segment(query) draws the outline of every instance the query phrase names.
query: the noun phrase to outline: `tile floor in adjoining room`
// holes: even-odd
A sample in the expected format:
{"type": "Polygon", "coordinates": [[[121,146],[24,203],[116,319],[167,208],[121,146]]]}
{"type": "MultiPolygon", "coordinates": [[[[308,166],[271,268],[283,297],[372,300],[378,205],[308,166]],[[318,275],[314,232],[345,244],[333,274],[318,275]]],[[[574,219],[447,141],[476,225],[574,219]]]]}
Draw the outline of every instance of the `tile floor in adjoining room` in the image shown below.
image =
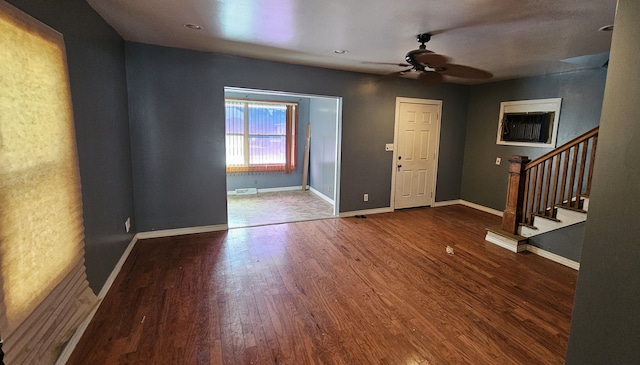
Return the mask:
{"type": "Polygon", "coordinates": [[[283,191],[281,192],[271,192],[248,195],[228,195],[228,228],[234,228],[310,220],[334,218],[334,206],[310,191],[283,191]]]}

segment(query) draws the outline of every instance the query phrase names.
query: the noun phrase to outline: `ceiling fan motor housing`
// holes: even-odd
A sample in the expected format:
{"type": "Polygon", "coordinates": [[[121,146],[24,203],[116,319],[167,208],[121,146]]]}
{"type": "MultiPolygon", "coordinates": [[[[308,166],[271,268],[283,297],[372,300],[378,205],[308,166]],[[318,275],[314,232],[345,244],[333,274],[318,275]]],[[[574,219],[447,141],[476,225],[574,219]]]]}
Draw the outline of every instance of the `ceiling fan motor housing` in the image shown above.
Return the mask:
{"type": "Polygon", "coordinates": [[[449,63],[450,59],[446,56],[434,52],[426,49],[425,43],[431,39],[431,33],[423,33],[417,35],[417,41],[421,43],[419,48],[408,52],[405,57],[406,62],[413,68],[398,73],[402,75],[413,70],[423,72],[418,78],[422,81],[427,83],[442,82],[442,75],[472,79],[489,79],[494,75],[487,71],[467,66],[454,64],[449,63]]]}
{"type": "Polygon", "coordinates": [[[417,41],[420,43],[419,49],[413,50],[407,53],[404,59],[417,70],[420,71],[425,71],[425,67],[422,63],[417,61],[415,58],[416,55],[424,53],[434,53],[426,49],[425,43],[429,42],[431,38],[431,33],[421,33],[416,36],[417,41]]]}
{"type": "Polygon", "coordinates": [[[406,62],[413,66],[416,70],[420,70],[424,72],[425,66],[416,60],[414,56],[425,53],[432,53],[434,52],[424,49],[416,49],[418,50],[413,50],[408,52],[405,57],[406,62]]]}
{"type": "Polygon", "coordinates": [[[431,38],[431,34],[429,33],[421,33],[423,34],[418,34],[416,38],[419,43],[421,43],[420,49],[424,49],[426,46],[423,44],[429,42],[429,41],[431,38]]]}

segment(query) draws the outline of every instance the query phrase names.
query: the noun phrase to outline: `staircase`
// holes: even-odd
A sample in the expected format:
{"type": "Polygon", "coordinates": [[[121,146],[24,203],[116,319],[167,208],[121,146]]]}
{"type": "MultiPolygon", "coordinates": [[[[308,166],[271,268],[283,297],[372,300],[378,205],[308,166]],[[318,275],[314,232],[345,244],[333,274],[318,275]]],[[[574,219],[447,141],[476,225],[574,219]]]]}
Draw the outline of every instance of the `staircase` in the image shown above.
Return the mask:
{"type": "Polygon", "coordinates": [[[550,152],[532,161],[525,156],[512,156],[509,160],[509,181],[506,205],[501,226],[487,229],[486,240],[515,252],[527,250],[529,237],[544,233],[582,222],[586,220],[589,203],[589,195],[593,173],[599,127],[592,130],[572,140],[550,152]]]}
{"type": "Polygon", "coordinates": [[[582,196],[581,201],[578,207],[573,207],[567,204],[557,205],[555,208],[555,215],[551,216],[537,215],[533,215],[533,221],[531,225],[522,223],[519,226],[518,234],[527,238],[562,228],[567,226],[572,225],[586,221],[588,209],[588,204],[589,200],[588,196],[582,196]]]}

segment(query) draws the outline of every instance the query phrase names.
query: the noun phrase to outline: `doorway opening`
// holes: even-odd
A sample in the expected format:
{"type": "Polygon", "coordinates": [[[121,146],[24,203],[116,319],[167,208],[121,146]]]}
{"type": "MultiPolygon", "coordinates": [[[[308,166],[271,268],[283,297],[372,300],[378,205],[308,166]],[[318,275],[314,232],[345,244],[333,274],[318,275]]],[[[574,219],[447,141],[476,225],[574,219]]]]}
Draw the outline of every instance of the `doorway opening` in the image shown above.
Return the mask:
{"type": "Polygon", "coordinates": [[[307,220],[335,218],[339,211],[339,173],[341,134],[342,98],[336,97],[230,87],[225,87],[226,160],[227,164],[227,209],[228,227],[233,228],[284,223],[307,220]],[[307,127],[311,131],[307,139],[307,127]]]}

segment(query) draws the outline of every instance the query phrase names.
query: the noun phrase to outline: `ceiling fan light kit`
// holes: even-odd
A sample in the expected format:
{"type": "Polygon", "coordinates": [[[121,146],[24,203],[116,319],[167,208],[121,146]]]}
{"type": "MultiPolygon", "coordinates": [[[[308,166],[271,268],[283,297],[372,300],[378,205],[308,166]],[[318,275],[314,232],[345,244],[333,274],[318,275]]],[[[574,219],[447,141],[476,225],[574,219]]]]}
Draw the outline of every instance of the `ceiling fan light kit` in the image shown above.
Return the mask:
{"type": "Polygon", "coordinates": [[[428,83],[439,83],[443,81],[443,75],[460,78],[473,79],[489,79],[493,77],[493,73],[473,67],[449,63],[450,58],[444,55],[438,54],[426,49],[426,43],[432,38],[430,33],[417,34],[417,40],[420,44],[418,49],[410,51],[406,54],[405,59],[408,64],[398,64],[398,66],[411,68],[392,74],[393,75],[403,75],[413,71],[420,72],[418,78],[421,82],[428,83]]]}

